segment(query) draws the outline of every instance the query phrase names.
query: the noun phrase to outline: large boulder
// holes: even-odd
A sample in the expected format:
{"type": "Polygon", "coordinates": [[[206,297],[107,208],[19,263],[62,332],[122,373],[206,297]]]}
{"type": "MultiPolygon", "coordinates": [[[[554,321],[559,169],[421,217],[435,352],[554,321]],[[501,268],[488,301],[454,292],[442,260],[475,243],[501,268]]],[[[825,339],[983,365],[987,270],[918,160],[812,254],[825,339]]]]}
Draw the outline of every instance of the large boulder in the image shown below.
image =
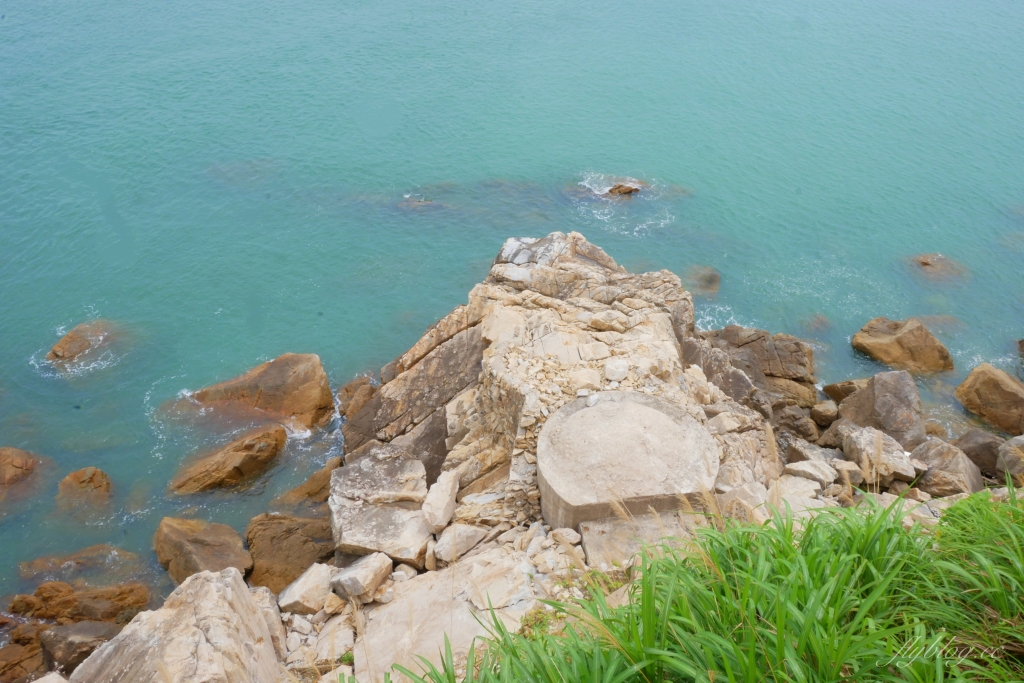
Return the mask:
{"type": "Polygon", "coordinates": [[[1005,480],[1008,473],[1019,486],[1024,475],[1024,436],[1017,436],[1003,443],[999,448],[996,465],[996,475],[1001,480],[1005,480]]]}
{"type": "Polygon", "coordinates": [[[907,371],[892,371],[877,374],[869,380],[865,388],[844,399],[839,408],[840,417],[862,427],[874,427],[891,436],[907,450],[912,450],[924,441],[926,436],[921,400],[916,384],[907,371]]]}
{"type": "Polygon", "coordinates": [[[110,342],[114,335],[114,326],[108,320],[94,320],[77,325],[56,343],[47,354],[46,358],[57,365],[65,365],[91,349],[96,349],[110,342]]]}
{"type": "Polygon", "coordinates": [[[332,473],[329,503],[335,545],[337,552],[364,555],[381,551],[397,562],[404,562],[423,568],[427,543],[431,536],[420,508],[427,494],[425,465],[403,449],[387,444],[375,448],[355,462],[337,469],[332,473]]]}
{"type": "Polygon", "coordinates": [[[253,564],[248,581],[253,586],[265,586],[275,593],[279,593],[315,563],[327,563],[334,555],[334,545],[329,519],[305,518],[270,513],[258,515],[251,520],[245,534],[253,564]]]}
{"type": "Polygon", "coordinates": [[[202,457],[179,472],[170,484],[170,489],[176,494],[192,494],[216,488],[235,486],[248,483],[261,474],[274,462],[286,442],[287,432],[281,425],[268,425],[247,432],[223,447],[202,457]]]}
{"type": "Polygon", "coordinates": [[[57,500],[59,506],[64,507],[91,506],[101,506],[109,503],[112,490],[112,484],[108,475],[96,467],[87,467],[68,474],[59,482],[57,500]]]}
{"type": "Polygon", "coordinates": [[[41,633],[40,638],[47,667],[52,670],[57,670],[67,675],[72,673],[90,654],[100,646],[113,638],[122,630],[122,626],[108,622],[82,621],[72,624],[54,626],[41,633]]]}
{"type": "Polygon", "coordinates": [[[913,318],[904,321],[892,320],[882,317],[871,319],[852,339],[853,348],[875,359],[892,367],[918,373],[932,373],[954,370],[953,360],[948,350],[927,328],[920,320],[913,318]]]}
{"type": "Polygon", "coordinates": [[[270,632],[260,609],[237,569],[229,568],[217,573],[205,571],[190,577],[169,596],[161,609],[140,613],[118,635],[98,649],[75,670],[70,679],[71,683],[278,683],[286,678],[278,661],[270,632]]]}
{"type": "Polygon", "coordinates": [[[979,416],[987,422],[1013,435],[1021,435],[1024,431],[1024,384],[1005,372],[985,363],[974,368],[965,380],[955,389],[955,394],[967,410],[979,416]]]}
{"type": "Polygon", "coordinates": [[[813,384],[815,380],[813,350],[809,345],[794,336],[786,334],[772,334],[767,331],[731,325],[722,329],[703,333],[703,336],[714,344],[724,344],[724,348],[734,353],[734,350],[748,351],[756,358],[760,370],[765,376],[774,377],[813,384]]]}
{"type": "Polygon", "coordinates": [[[523,553],[497,548],[456,563],[444,570],[422,574],[393,586],[394,596],[390,603],[364,608],[365,624],[354,648],[355,676],[362,683],[381,683],[395,664],[419,671],[422,656],[435,665],[439,665],[446,646],[446,638],[455,659],[464,658],[476,639],[487,635],[489,626],[495,616],[514,632],[526,611],[537,606],[529,577],[531,570],[523,553]]]}
{"type": "Polygon", "coordinates": [[[864,480],[870,485],[888,486],[894,481],[913,482],[916,476],[916,472],[902,446],[894,439],[883,432],[871,427],[849,430],[844,437],[843,451],[848,461],[854,462],[860,467],[864,480]]]}
{"type": "Polygon", "coordinates": [[[969,430],[953,442],[953,445],[963,451],[972,462],[979,467],[982,473],[992,476],[997,474],[997,465],[999,450],[1005,440],[985,430],[974,428],[969,430]]]}
{"type": "Polygon", "coordinates": [[[109,587],[77,589],[69,584],[61,582],[47,582],[40,585],[32,595],[17,595],[11,601],[10,612],[30,618],[54,620],[63,623],[91,620],[113,622],[127,620],[148,604],[150,596],[148,588],[138,583],[127,583],[109,587]]]}
{"type": "Polygon", "coordinates": [[[244,574],[253,566],[253,560],[243,546],[241,537],[230,526],[198,520],[163,517],[154,536],[154,545],[158,561],[168,572],[174,584],[179,584],[193,574],[205,571],[218,572],[229,567],[234,567],[244,574]]]}
{"type": "Polygon", "coordinates": [[[929,468],[916,484],[917,487],[933,496],[941,497],[964,493],[968,494],[980,491],[985,487],[980,470],[959,448],[938,439],[930,439],[917,447],[911,454],[911,458],[927,464],[929,468]]]}
{"type": "Polygon", "coordinates": [[[544,520],[554,528],[576,528],[580,522],[613,517],[621,506],[633,514],[678,509],[681,496],[713,491],[721,457],[721,447],[707,430],[678,406],[645,394],[630,392],[601,392],[593,402],[590,396],[569,402],[548,418],[538,440],[537,453],[538,481],[544,520]]]}
{"type": "Polygon", "coordinates": [[[190,397],[201,404],[232,404],[257,410],[296,425],[307,428],[326,425],[334,414],[334,403],[327,375],[317,355],[287,353],[273,360],[259,365],[238,377],[200,390],[190,397]]]}

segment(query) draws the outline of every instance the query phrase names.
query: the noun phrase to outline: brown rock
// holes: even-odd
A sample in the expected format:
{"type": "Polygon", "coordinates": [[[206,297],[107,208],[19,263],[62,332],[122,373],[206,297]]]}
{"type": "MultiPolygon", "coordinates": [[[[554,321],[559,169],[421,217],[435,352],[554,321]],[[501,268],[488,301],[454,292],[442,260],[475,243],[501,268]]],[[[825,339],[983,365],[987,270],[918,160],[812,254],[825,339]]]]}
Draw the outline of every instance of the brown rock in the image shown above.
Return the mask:
{"type": "Polygon", "coordinates": [[[917,447],[911,454],[912,459],[921,461],[930,467],[917,482],[916,487],[934,496],[947,496],[980,491],[985,487],[979,468],[959,449],[952,445],[936,439],[930,439],[917,447]]]}
{"type": "Polygon", "coordinates": [[[32,674],[41,674],[46,671],[41,647],[38,643],[27,645],[13,643],[0,648],[0,683],[11,683],[22,680],[31,680],[26,678],[32,674]]]}
{"type": "Polygon", "coordinates": [[[638,193],[641,188],[636,186],[623,183],[618,183],[611,187],[605,194],[616,196],[629,196],[634,193],[638,193]]]}
{"type": "Polygon", "coordinates": [[[54,345],[46,357],[50,361],[63,364],[67,363],[90,349],[99,347],[111,341],[113,334],[112,324],[108,321],[102,320],[94,320],[77,325],[54,345]]]}
{"type": "Polygon", "coordinates": [[[1018,351],[1021,356],[1024,357],[1024,339],[1022,339],[1017,341],[1018,351]]]}
{"type": "Polygon", "coordinates": [[[330,482],[331,472],[342,464],[342,457],[333,457],[328,460],[323,467],[315,472],[303,483],[279,496],[274,502],[281,505],[298,505],[306,502],[317,503],[322,503],[326,502],[330,492],[330,482]]]}
{"type": "Polygon", "coordinates": [[[985,363],[974,368],[962,384],[957,387],[954,393],[967,410],[979,416],[987,422],[1013,435],[1021,435],[1024,431],[1024,384],[1005,372],[985,363]]]}
{"type": "Polygon", "coordinates": [[[219,572],[228,567],[236,567],[244,576],[253,565],[252,557],[244,549],[241,537],[230,526],[203,521],[165,517],[161,521],[154,538],[154,545],[159,563],[167,570],[173,582],[179,584],[192,574],[203,571],[219,572]]]}
{"type": "Polygon", "coordinates": [[[956,279],[964,277],[968,274],[967,268],[946,256],[936,253],[922,254],[911,257],[910,263],[913,269],[918,273],[930,279],[939,281],[956,279]]]}
{"type": "Polygon", "coordinates": [[[276,458],[286,442],[287,431],[279,425],[269,425],[249,431],[225,446],[203,457],[180,472],[170,484],[171,490],[178,494],[191,494],[215,488],[234,486],[251,482],[268,468],[276,458]]]}
{"type": "Polygon", "coordinates": [[[817,401],[817,390],[813,384],[806,382],[799,382],[783,378],[766,376],[766,381],[768,389],[786,398],[794,400],[799,407],[806,408],[812,408],[817,401]]]}
{"type": "Polygon", "coordinates": [[[947,348],[918,320],[913,318],[903,321],[896,321],[881,317],[870,320],[858,333],[853,336],[852,343],[853,348],[892,367],[918,373],[930,373],[954,370],[953,360],[947,348]]]}
{"type": "Polygon", "coordinates": [[[371,378],[366,376],[360,376],[346,384],[337,391],[337,406],[340,414],[344,416],[349,406],[352,402],[355,396],[366,388],[369,388],[371,393],[374,389],[371,378]]]}
{"type": "Polygon", "coordinates": [[[48,582],[40,585],[33,595],[18,595],[12,600],[10,612],[38,619],[50,619],[65,623],[89,620],[114,622],[127,620],[149,603],[149,591],[144,585],[137,583],[127,583],[109,587],[78,590],[64,582],[48,582]]]}
{"type": "Polygon", "coordinates": [[[731,325],[722,329],[703,333],[704,337],[713,343],[723,343],[727,348],[751,351],[759,362],[761,371],[765,376],[782,378],[802,382],[815,383],[813,349],[806,343],[791,335],[783,334],[772,335],[767,331],[731,325]]]}
{"type": "Polygon", "coordinates": [[[811,410],[811,417],[821,428],[826,428],[838,419],[838,407],[835,401],[829,400],[814,405],[811,410]]]}
{"type": "Polygon", "coordinates": [[[823,392],[830,398],[838,404],[858,390],[867,386],[869,378],[861,379],[845,380],[841,382],[831,384],[823,386],[823,392]]]}
{"type": "Polygon", "coordinates": [[[998,452],[996,464],[996,476],[1003,482],[1009,474],[1018,487],[1024,484],[1024,448],[1024,436],[1017,436],[1001,444],[998,452]]]}
{"type": "Polygon", "coordinates": [[[121,631],[122,626],[107,622],[95,621],[83,621],[72,624],[52,627],[39,635],[47,668],[68,675],[96,649],[101,645],[115,637],[121,631]]]}
{"type": "Polygon", "coordinates": [[[972,462],[980,468],[981,472],[990,476],[995,476],[997,472],[997,462],[999,449],[1005,440],[987,431],[975,428],[969,430],[951,444],[963,451],[972,462]]]}
{"type": "Polygon", "coordinates": [[[806,415],[805,410],[795,405],[790,405],[774,411],[773,422],[780,430],[787,430],[808,441],[817,441],[819,437],[819,431],[817,425],[806,415]]]}
{"type": "Polygon", "coordinates": [[[35,488],[38,478],[38,471],[44,463],[44,459],[32,453],[14,447],[1,447],[0,452],[0,511],[2,511],[5,503],[28,496],[35,488]]]}
{"type": "Polygon", "coordinates": [[[42,576],[52,576],[59,575],[67,579],[89,571],[102,570],[106,573],[124,574],[137,570],[141,567],[138,555],[106,544],[101,544],[88,547],[68,555],[53,555],[41,557],[31,561],[19,563],[20,578],[28,580],[42,576]]]}
{"type": "Polygon", "coordinates": [[[920,395],[913,379],[907,371],[893,371],[875,374],[863,390],[855,392],[839,405],[840,416],[862,427],[873,427],[891,436],[907,450],[911,450],[921,444],[926,438],[920,395]]]}
{"type": "Polygon", "coordinates": [[[250,585],[265,586],[277,594],[294,581],[307,569],[315,563],[327,563],[334,557],[334,543],[329,519],[312,519],[273,514],[261,514],[252,519],[246,531],[246,539],[253,562],[253,569],[248,581],[250,585]]]}
{"type": "Polygon", "coordinates": [[[262,364],[231,380],[202,389],[191,397],[201,403],[214,403],[229,402],[273,414],[308,428],[322,426],[330,421],[335,409],[328,379],[318,356],[311,354],[299,354],[287,353],[271,361],[262,364]]]}
{"type": "Polygon", "coordinates": [[[63,507],[68,507],[81,505],[94,506],[106,505],[110,500],[112,485],[108,475],[96,467],[87,467],[71,473],[59,482],[57,500],[58,504],[63,507]]]}

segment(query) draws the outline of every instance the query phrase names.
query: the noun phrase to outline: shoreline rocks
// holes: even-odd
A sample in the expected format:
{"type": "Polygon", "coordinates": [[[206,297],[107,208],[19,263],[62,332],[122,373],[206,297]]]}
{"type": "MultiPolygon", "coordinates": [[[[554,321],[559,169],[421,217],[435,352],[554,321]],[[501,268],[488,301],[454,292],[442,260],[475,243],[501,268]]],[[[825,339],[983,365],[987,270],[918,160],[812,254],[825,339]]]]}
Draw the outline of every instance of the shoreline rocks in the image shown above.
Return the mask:
{"type": "Polygon", "coordinates": [[[82,506],[99,507],[109,504],[112,491],[112,484],[108,475],[96,467],[87,467],[68,474],[59,482],[57,498],[58,505],[65,508],[82,506]]]}
{"type": "Polygon", "coordinates": [[[5,512],[7,507],[32,495],[38,487],[40,476],[40,470],[50,464],[49,459],[21,449],[12,447],[0,447],[0,517],[5,512]]]}
{"type": "Polygon", "coordinates": [[[973,369],[966,379],[955,389],[955,395],[967,410],[977,415],[990,424],[1013,435],[1021,435],[1024,431],[1024,385],[1017,379],[987,363],[983,363],[973,369]]]}
{"type": "Polygon", "coordinates": [[[927,328],[920,320],[913,318],[904,321],[892,320],[879,316],[869,321],[852,338],[853,348],[891,367],[917,373],[934,373],[954,370],[953,360],[948,350],[927,328]]]}
{"type": "Polygon", "coordinates": [[[46,355],[46,359],[59,366],[65,367],[80,356],[91,350],[97,349],[111,341],[114,335],[113,325],[110,321],[102,320],[95,320],[82,323],[76,326],[57,342],[46,355]]]}
{"type": "Polygon", "coordinates": [[[250,522],[245,534],[253,564],[248,581],[250,585],[267,587],[276,594],[280,592],[299,577],[313,564],[327,562],[334,557],[335,549],[330,523],[326,518],[314,519],[267,513],[256,516],[250,522]]]}
{"type": "Polygon", "coordinates": [[[193,494],[216,488],[238,486],[249,483],[269,468],[282,450],[287,438],[286,429],[279,425],[271,425],[248,431],[233,441],[196,461],[178,473],[169,486],[170,490],[179,495],[193,494]]]}
{"type": "Polygon", "coordinates": [[[874,427],[894,438],[904,449],[911,451],[923,442],[926,436],[922,405],[917,387],[908,371],[891,371],[879,373],[869,379],[865,387],[844,399],[839,407],[839,416],[861,427],[874,427]]]}
{"type": "Polygon", "coordinates": [[[166,569],[173,582],[178,585],[194,574],[205,571],[219,572],[229,567],[237,569],[244,575],[253,567],[253,559],[245,550],[238,534],[229,526],[200,520],[163,517],[154,536],[154,547],[159,563],[166,569]]]}

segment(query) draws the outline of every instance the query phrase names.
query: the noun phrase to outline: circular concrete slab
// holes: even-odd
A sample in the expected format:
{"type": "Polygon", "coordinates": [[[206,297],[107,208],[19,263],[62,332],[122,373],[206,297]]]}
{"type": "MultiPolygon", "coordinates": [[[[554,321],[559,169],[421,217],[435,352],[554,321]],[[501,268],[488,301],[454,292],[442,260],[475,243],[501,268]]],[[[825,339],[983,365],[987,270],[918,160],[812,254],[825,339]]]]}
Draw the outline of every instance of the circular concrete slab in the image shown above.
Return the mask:
{"type": "Polygon", "coordinates": [[[616,506],[621,505],[632,514],[679,509],[682,495],[712,491],[719,467],[720,447],[708,431],[680,407],[658,398],[636,392],[601,392],[594,406],[588,406],[588,397],[578,399],[563,406],[546,421],[539,436],[537,453],[542,512],[546,522],[555,528],[563,527],[576,528],[580,522],[616,516],[616,506]]]}

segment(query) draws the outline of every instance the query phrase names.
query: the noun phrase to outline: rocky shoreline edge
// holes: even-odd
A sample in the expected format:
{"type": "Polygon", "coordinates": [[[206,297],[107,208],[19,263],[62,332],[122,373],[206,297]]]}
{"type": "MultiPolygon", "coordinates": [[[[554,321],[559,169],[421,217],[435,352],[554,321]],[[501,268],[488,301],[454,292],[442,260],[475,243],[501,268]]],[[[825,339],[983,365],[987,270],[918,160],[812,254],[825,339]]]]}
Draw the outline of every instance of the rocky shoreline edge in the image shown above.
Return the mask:
{"type": "MultiPolygon", "coordinates": [[[[256,415],[262,423],[220,449],[193,458],[170,483],[169,496],[246,486],[268,470],[292,431],[323,429],[340,412],[345,452],[281,498],[302,515],[262,514],[252,520],[244,539],[228,526],[206,520],[163,518],[153,540],[157,557],[178,587],[157,610],[143,611],[151,600],[147,587],[133,582],[94,589],[47,581],[31,595],[16,595],[0,625],[9,631],[0,653],[0,683],[28,681],[236,682],[331,681],[353,674],[360,683],[380,682],[395,664],[417,670],[420,655],[436,662],[447,636],[455,656],[463,658],[494,617],[514,631],[547,600],[580,600],[583,577],[596,571],[622,582],[642,545],[691,537],[710,515],[763,525],[778,508],[799,520],[830,508],[905,502],[904,524],[933,525],[955,501],[987,489],[993,497],[1006,496],[1005,479],[1024,477],[1024,384],[986,363],[973,369],[955,396],[992,429],[970,429],[953,439],[926,421],[914,375],[952,370],[951,355],[920,320],[872,319],[853,338],[853,347],[894,369],[818,388],[812,347],[794,336],[735,326],[696,331],[692,296],[669,270],[631,275],[582,235],[555,233],[541,239],[513,238],[504,244],[484,282],[375,378],[358,378],[333,393],[319,358],[311,354],[287,354],[183,399],[189,404],[256,415]]],[[[31,452],[0,448],[0,505],[27,495],[47,460],[31,452]]],[[[58,496],[67,506],[100,506],[110,494],[110,479],[97,468],[85,468],[62,479],[58,496]]],[[[113,338],[101,320],[72,329],[47,358],[59,367],[113,338]]],[[[103,546],[28,564],[102,564],[119,550],[103,546]]]]}

